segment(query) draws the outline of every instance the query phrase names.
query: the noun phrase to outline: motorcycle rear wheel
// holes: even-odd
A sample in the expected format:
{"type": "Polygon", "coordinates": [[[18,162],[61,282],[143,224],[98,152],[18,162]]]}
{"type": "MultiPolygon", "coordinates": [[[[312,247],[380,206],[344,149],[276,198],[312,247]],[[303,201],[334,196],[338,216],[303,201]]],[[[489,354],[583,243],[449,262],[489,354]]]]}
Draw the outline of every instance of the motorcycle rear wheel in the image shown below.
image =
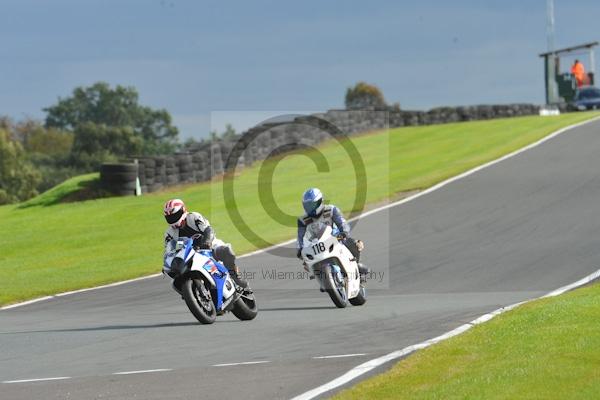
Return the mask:
{"type": "Polygon", "coordinates": [[[367,300],[366,289],[365,287],[361,285],[360,291],[356,297],[349,299],[349,302],[354,306],[360,306],[366,303],[367,300]]]}
{"type": "Polygon", "coordinates": [[[205,324],[212,324],[216,318],[216,311],[210,292],[206,287],[206,284],[203,279],[194,279],[190,278],[185,280],[182,285],[182,294],[188,308],[200,323],[205,324]]]}

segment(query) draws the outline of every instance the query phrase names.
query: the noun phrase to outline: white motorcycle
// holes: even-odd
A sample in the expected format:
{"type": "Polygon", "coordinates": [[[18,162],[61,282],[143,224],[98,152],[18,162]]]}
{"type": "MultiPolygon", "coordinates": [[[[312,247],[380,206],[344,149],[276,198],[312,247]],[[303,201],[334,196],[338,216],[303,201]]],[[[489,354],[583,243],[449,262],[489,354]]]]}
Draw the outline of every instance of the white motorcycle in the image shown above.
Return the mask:
{"type": "Polygon", "coordinates": [[[192,238],[180,238],[171,240],[168,244],[164,258],[163,273],[167,275],[173,279],[172,288],[181,295],[192,314],[203,324],[212,324],[218,316],[230,310],[239,320],[253,320],[259,311],[253,292],[239,288],[231,277],[227,268],[214,258],[211,250],[198,250],[194,249],[192,238]]]}
{"type": "Polygon", "coordinates": [[[310,224],[303,240],[302,258],[306,267],[320,283],[322,293],[326,291],[335,305],[339,308],[345,308],[348,302],[355,306],[363,305],[366,301],[366,289],[361,280],[357,261],[347,247],[338,240],[336,233],[331,226],[324,224],[310,224]]]}

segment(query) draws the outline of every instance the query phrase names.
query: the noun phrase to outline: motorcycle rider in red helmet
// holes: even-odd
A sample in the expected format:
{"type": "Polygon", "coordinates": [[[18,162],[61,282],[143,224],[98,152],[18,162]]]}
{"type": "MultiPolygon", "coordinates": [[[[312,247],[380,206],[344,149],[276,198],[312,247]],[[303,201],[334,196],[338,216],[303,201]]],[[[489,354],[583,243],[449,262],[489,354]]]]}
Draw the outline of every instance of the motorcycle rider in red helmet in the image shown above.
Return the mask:
{"type": "Polygon", "coordinates": [[[164,215],[169,227],[165,233],[164,238],[165,249],[170,240],[182,237],[194,239],[194,247],[212,250],[214,258],[224,264],[228,269],[235,283],[242,288],[248,291],[248,282],[241,278],[238,269],[235,264],[236,257],[230,244],[224,242],[216,237],[214,231],[209,222],[204,216],[197,212],[188,212],[182,199],[171,199],[164,204],[164,215]]]}

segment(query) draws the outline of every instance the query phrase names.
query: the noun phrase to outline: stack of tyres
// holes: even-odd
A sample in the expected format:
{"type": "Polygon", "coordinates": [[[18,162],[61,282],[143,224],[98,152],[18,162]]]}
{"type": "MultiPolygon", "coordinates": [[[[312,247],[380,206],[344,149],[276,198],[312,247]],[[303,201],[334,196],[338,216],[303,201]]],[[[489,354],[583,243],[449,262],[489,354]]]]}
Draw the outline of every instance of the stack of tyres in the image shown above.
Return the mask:
{"type": "Polygon", "coordinates": [[[210,167],[208,163],[208,154],[204,151],[196,151],[192,156],[192,165],[194,172],[195,182],[202,182],[210,179],[208,171],[210,167]]]}
{"type": "Polygon", "coordinates": [[[156,163],[154,158],[147,157],[139,159],[139,163],[140,175],[142,170],[144,171],[144,175],[145,179],[142,189],[142,193],[151,192],[155,183],[155,167],[156,163]]]}
{"type": "Polygon", "coordinates": [[[232,152],[234,145],[228,142],[222,141],[220,144],[221,158],[223,165],[224,169],[228,167],[233,170],[238,161],[239,154],[233,154],[232,152]]]}
{"type": "Polygon", "coordinates": [[[136,182],[138,175],[138,165],[134,163],[109,163],[105,164],[102,164],[100,170],[100,179],[102,187],[106,190],[116,195],[120,196],[135,195],[136,186],[136,182]]]}
{"type": "Polygon", "coordinates": [[[223,173],[223,161],[221,156],[221,152],[220,148],[218,144],[213,144],[211,148],[210,159],[210,164],[211,172],[210,174],[211,178],[215,176],[219,175],[223,173]]]}
{"type": "Polygon", "coordinates": [[[179,183],[179,171],[176,162],[175,158],[173,156],[165,157],[166,185],[169,186],[179,183]]]}
{"type": "Polygon", "coordinates": [[[151,191],[154,192],[159,190],[163,188],[166,183],[166,170],[165,157],[159,156],[154,158],[155,162],[155,169],[154,184],[151,188],[151,191]]]}
{"type": "Polygon", "coordinates": [[[185,183],[189,183],[194,182],[194,172],[192,160],[192,154],[176,154],[177,165],[179,170],[179,176],[180,182],[185,183]]]}

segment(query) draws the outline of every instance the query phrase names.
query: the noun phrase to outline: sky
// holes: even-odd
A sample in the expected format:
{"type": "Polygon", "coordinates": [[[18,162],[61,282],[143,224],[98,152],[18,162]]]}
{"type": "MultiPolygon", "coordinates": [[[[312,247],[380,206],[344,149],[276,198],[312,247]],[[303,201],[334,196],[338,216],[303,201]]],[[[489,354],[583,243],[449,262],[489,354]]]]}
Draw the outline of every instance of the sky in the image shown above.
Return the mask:
{"type": "MultiPolygon", "coordinates": [[[[343,108],[345,90],[359,80],[378,85],[389,103],[399,102],[403,109],[426,109],[438,106],[522,102],[542,103],[544,99],[543,66],[538,54],[546,50],[546,0],[363,1],[304,1],[91,0],[0,0],[0,115],[7,115],[17,120],[26,117],[45,118],[42,109],[69,95],[75,87],[101,81],[138,88],[141,104],[169,110],[183,139],[206,137],[211,129],[221,130],[228,121],[238,130],[244,129],[266,117],[280,113],[298,113],[343,108]]],[[[556,48],[600,40],[600,0],[555,0],[556,48]]]]}

